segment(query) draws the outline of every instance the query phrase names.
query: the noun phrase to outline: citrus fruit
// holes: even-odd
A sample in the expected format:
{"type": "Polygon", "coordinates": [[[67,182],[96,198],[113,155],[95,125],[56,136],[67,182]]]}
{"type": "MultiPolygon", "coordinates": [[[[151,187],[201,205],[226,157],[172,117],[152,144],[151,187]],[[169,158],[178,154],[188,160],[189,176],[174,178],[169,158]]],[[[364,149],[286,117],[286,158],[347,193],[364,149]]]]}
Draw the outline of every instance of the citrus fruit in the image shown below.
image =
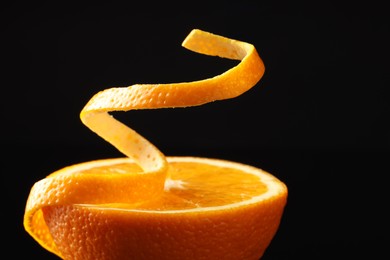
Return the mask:
{"type": "Polygon", "coordinates": [[[84,124],[123,153],[127,157],[96,160],[68,166],[53,173],[34,184],[27,200],[24,218],[24,228],[43,248],[65,259],[260,259],[277,231],[287,200],[287,186],[273,175],[258,168],[236,162],[210,158],[165,156],[161,151],[138,133],[115,119],[108,112],[122,110],[194,106],[218,100],[236,97],[253,87],[261,78],[264,72],[264,65],[253,45],[248,43],[224,37],[195,29],[184,39],[183,46],[199,53],[240,60],[239,64],[218,76],[200,81],[166,84],[138,84],[127,87],[109,88],[94,95],[79,114],[84,124]]]}
{"type": "MultiPolygon", "coordinates": [[[[164,193],[149,200],[130,205],[125,203],[87,204],[76,204],[64,206],[43,207],[43,215],[55,245],[54,249],[65,259],[236,259],[259,259],[269,244],[279,225],[286,199],[286,186],[270,174],[259,169],[238,163],[216,159],[188,157],[167,157],[169,164],[168,172],[170,176],[165,183],[164,193]]],[[[98,163],[105,166],[93,167],[81,174],[109,171],[111,175],[115,168],[119,175],[134,167],[134,173],[142,170],[128,158],[103,159],[98,163]]]]}

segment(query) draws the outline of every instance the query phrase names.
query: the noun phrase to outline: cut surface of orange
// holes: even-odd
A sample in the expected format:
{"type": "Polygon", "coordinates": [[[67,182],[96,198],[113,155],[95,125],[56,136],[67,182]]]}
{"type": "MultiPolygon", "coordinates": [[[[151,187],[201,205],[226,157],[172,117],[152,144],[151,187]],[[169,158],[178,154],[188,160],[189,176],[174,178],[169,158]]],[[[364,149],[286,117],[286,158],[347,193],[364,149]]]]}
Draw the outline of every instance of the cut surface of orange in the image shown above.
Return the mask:
{"type": "Polygon", "coordinates": [[[108,88],[94,95],[80,113],[81,121],[94,132],[117,148],[127,158],[105,159],[77,164],[60,169],[34,184],[27,200],[24,218],[24,228],[42,247],[64,259],[256,259],[262,256],[277,230],[287,198],[287,187],[275,177],[257,168],[235,162],[208,158],[186,157],[167,157],[151,143],[135,131],[114,118],[109,112],[129,110],[195,106],[219,100],[237,97],[251,88],[260,80],[264,72],[264,65],[253,45],[248,43],[232,39],[195,29],[187,36],[182,45],[190,50],[204,54],[240,60],[238,65],[215,77],[198,81],[167,84],[138,84],[127,87],[108,88]]]}

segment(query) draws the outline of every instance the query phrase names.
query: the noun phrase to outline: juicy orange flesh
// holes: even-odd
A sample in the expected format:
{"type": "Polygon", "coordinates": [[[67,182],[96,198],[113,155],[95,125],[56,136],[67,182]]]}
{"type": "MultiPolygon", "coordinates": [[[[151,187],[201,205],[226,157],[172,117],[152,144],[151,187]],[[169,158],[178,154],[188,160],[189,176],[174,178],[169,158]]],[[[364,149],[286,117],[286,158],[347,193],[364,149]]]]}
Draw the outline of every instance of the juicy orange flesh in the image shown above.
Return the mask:
{"type": "MultiPolygon", "coordinates": [[[[221,206],[243,201],[262,194],[267,191],[266,185],[262,183],[258,176],[250,174],[238,169],[218,166],[196,162],[170,162],[168,170],[168,176],[166,188],[161,196],[149,201],[139,203],[135,205],[123,204],[120,203],[95,205],[93,206],[102,207],[144,210],[155,210],[159,211],[188,209],[221,206]]],[[[115,164],[117,165],[104,166],[86,170],[82,173],[129,174],[139,173],[142,171],[138,165],[130,163],[115,164]]]]}

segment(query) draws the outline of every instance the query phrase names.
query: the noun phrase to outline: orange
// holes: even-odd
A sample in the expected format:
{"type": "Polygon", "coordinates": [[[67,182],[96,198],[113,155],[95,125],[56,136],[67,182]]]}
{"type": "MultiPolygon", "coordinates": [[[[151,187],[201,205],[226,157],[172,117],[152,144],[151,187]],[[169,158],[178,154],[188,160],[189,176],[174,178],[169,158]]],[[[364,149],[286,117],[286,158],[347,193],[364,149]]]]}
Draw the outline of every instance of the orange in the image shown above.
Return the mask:
{"type": "Polygon", "coordinates": [[[165,84],[139,84],[126,87],[110,88],[97,93],[86,105],[79,116],[84,124],[127,156],[123,158],[104,159],[72,165],[59,170],[34,184],[30,192],[25,209],[24,228],[42,247],[64,259],[257,259],[262,256],[277,231],[287,199],[287,186],[272,175],[252,166],[220,159],[187,157],[167,157],[152,144],[136,132],[112,117],[109,112],[118,110],[143,109],[194,106],[218,100],[236,97],[253,87],[261,78],[264,72],[264,65],[253,45],[195,29],[184,39],[183,46],[199,53],[240,60],[239,64],[222,74],[208,79],[192,82],[165,84]]]}
{"type": "MultiPolygon", "coordinates": [[[[180,157],[168,157],[170,178],[166,182],[163,194],[150,200],[131,205],[122,203],[97,204],[80,204],[65,206],[44,207],[43,214],[60,256],[69,259],[232,259],[259,259],[277,230],[286,200],[286,186],[273,176],[259,169],[238,163],[208,158],[180,157]]],[[[129,158],[103,159],[104,168],[93,168],[81,174],[110,171],[114,168],[121,174],[120,169],[127,172],[131,164],[137,173],[141,171],[129,158]]]]}

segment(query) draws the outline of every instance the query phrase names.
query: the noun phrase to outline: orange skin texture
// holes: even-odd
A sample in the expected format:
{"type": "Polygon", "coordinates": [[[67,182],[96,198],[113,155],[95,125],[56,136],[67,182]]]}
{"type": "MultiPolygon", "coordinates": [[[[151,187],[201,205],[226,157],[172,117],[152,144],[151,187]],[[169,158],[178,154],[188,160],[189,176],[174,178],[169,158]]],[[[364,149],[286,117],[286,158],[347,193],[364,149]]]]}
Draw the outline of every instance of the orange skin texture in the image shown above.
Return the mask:
{"type": "Polygon", "coordinates": [[[239,209],[208,212],[165,214],[153,214],[145,212],[130,212],[118,210],[109,210],[72,206],[44,208],[44,216],[49,226],[50,231],[64,259],[178,259],[227,259],[235,260],[240,259],[257,260],[262,256],[269,245],[278,228],[287,196],[286,195],[255,205],[249,205],[239,209]],[[105,253],[110,252],[110,257],[105,253]]]}

